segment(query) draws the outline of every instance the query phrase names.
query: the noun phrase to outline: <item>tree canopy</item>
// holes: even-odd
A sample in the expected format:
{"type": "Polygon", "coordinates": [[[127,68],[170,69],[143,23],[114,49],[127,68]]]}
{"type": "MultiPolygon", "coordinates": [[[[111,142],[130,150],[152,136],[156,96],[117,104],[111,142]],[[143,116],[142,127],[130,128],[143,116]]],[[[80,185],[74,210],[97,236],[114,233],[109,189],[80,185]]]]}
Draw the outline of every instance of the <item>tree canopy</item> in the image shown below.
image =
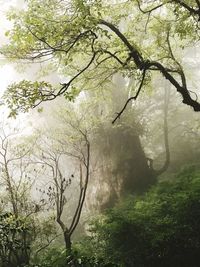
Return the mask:
{"type": "Polygon", "coordinates": [[[186,1],[170,0],[144,1],[140,0],[124,1],[106,1],[96,0],[92,1],[82,0],[61,1],[57,0],[26,0],[26,9],[11,11],[7,17],[13,21],[13,28],[5,34],[9,37],[9,44],[2,48],[1,52],[10,59],[25,60],[32,62],[49,62],[53,68],[58,69],[59,73],[66,77],[64,82],[58,86],[54,86],[44,81],[37,82],[23,81],[9,86],[5,95],[5,100],[11,110],[11,115],[15,115],[20,111],[26,111],[37,106],[42,102],[52,100],[62,95],[71,100],[75,98],[81,90],[107,88],[108,84],[115,73],[120,73],[125,77],[134,79],[132,94],[122,109],[113,120],[113,123],[123,113],[129,101],[137,99],[142,89],[146,88],[155,75],[159,73],[171,83],[177,92],[181,94],[183,103],[189,105],[196,111],[200,111],[200,105],[197,95],[189,90],[188,80],[183,61],[185,49],[199,40],[200,1],[196,0],[186,1]]]}

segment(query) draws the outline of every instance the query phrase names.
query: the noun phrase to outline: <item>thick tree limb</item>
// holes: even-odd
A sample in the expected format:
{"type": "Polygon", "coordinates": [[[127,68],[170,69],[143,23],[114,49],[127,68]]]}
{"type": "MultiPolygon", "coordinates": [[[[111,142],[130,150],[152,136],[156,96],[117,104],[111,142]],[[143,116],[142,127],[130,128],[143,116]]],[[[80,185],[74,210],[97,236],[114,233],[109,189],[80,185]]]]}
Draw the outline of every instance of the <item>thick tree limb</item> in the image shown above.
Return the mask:
{"type": "MultiPolygon", "coordinates": [[[[44,43],[47,48],[41,50],[41,56],[46,56],[46,54],[57,52],[68,53],[81,38],[87,38],[91,41],[90,43],[91,51],[89,52],[91,57],[88,63],[81,69],[66,83],[62,84],[61,88],[56,92],[50,92],[50,94],[44,91],[43,93],[41,90],[42,97],[36,100],[31,107],[36,107],[42,102],[52,100],[61,95],[65,94],[68,89],[73,83],[77,79],[85,72],[89,69],[91,65],[96,63],[97,55],[102,53],[108,54],[108,57],[104,58],[100,61],[100,64],[111,58],[115,59],[115,61],[123,67],[127,65],[131,61],[135,63],[135,66],[131,67],[143,71],[143,75],[145,76],[146,71],[159,71],[176,89],[181,95],[183,100],[182,101],[183,103],[192,107],[196,111],[200,111],[200,104],[197,99],[192,99],[190,92],[187,88],[186,78],[183,70],[181,66],[177,61],[174,56],[172,51],[169,39],[169,34],[167,39],[170,57],[176,62],[177,69],[171,69],[168,67],[163,65],[160,60],[154,61],[144,59],[144,58],[141,52],[138,48],[131,44],[124,34],[113,24],[107,21],[100,19],[97,24],[101,26],[102,25],[106,27],[116,36],[121,40],[127,50],[128,55],[126,61],[124,62],[118,57],[117,57],[115,52],[101,49],[95,50],[94,47],[95,40],[98,38],[97,34],[91,30],[87,30],[82,33],[77,33],[77,36],[73,37],[71,45],[70,44],[65,48],[62,44],[59,46],[54,46],[50,44],[43,38],[38,37],[34,32],[30,31],[39,41],[44,43]]],[[[173,3],[179,5],[183,7],[193,14],[200,14],[200,9],[198,8],[200,4],[199,0],[195,0],[195,4],[197,7],[190,6],[183,1],[179,0],[171,0],[164,3],[173,3]]],[[[144,79],[143,78],[136,95],[128,99],[123,108],[118,114],[113,123],[119,118],[126,108],[129,102],[136,99],[141,91],[143,84],[144,79]]],[[[155,8],[159,8],[163,5],[162,3],[145,12],[151,12],[155,10],[155,8]]],[[[98,61],[96,66],[98,68],[98,61]]]]}
{"type": "MultiPolygon", "coordinates": [[[[181,71],[181,76],[180,73],[180,69],[175,72],[182,77],[181,78],[183,82],[182,86],[179,83],[172,75],[169,71],[168,68],[166,68],[160,63],[156,61],[152,61],[144,60],[141,54],[136,48],[132,46],[125,36],[119,31],[119,29],[112,24],[101,19],[100,24],[101,24],[106,26],[118,36],[130,52],[130,56],[131,56],[137,68],[141,70],[145,69],[146,70],[152,70],[152,67],[156,70],[160,71],[165,78],[172,84],[181,95],[183,99],[182,102],[190,106],[195,110],[193,111],[200,111],[200,103],[195,100],[191,98],[189,91],[186,86],[186,80],[183,71],[181,71]]],[[[127,105],[133,98],[131,98],[131,99],[127,101],[122,111],[118,114],[118,118],[120,116],[125,109],[127,105]]],[[[141,89],[142,88],[140,88],[139,93],[141,89]]],[[[116,121],[115,119],[114,122],[116,121]]]]}
{"type": "Polygon", "coordinates": [[[195,8],[190,6],[181,0],[173,0],[172,2],[176,3],[183,7],[187,10],[192,14],[200,16],[200,13],[199,4],[198,2],[200,1],[196,1],[194,2],[198,3],[198,8],[195,8]]]}
{"type": "Polygon", "coordinates": [[[144,60],[141,54],[135,49],[124,35],[120,32],[118,28],[113,25],[113,24],[103,20],[101,20],[100,19],[99,24],[107,26],[107,27],[119,37],[128,49],[130,52],[130,57],[132,57],[136,65],[139,69],[142,69],[142,66],[141,66],[144,60]]]}

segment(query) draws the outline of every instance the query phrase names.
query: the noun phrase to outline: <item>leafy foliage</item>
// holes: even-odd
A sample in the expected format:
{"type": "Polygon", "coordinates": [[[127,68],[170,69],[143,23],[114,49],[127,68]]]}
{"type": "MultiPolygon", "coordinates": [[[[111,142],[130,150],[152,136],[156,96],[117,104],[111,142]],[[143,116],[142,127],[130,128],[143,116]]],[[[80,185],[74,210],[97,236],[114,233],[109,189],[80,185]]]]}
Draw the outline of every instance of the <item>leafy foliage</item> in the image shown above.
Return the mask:
{"type": "Polygon", "coordinates": [[[195,267],[199,259],[200,237],[199,233],[200,213],[200,172],[191,167],[181,172],[174,180],[161,182],[142,198],[129,198],[122,202],[94,223],[92,227],[93,236],[89,239],[95,249],[96,257],[104,258],[108,262],[115,263],[115,266],[177,266],[188,266],[195,267]]]}
{"type": "Polygon", "coordinates": [[[18,267],[20,263],[20,266],[24,266],[27,262],[29,257],[29,251],[30,249],[28,241],[28,237],[30,229],[31,229],[30,222],[24,218],[19,218],[21,217],[16,218],[16,216],[11,213],[6,212],[0,215],[0,261],[3,267],[4,266],[18,267]]]}
{"type": "Polygon", "coordinates": [[[52,91],[46,83],[36,83],[24,82],[10,87],[10,92],[13,97],[8,100],[12,115],[16,115],[16,109],[26,111],[42,101],[51,100],[63,94],[67,99],[72,100],[82,90],[90,88],[90,80],[97,80],[95,88],[100,88],[106,81],[110,81],[115,73],[120,73],[127,78],[132,78],[136,81],[135,96],[129,100],[136,100],[142,88],[150,83],[153,73],[161,73],[176,89],[181,95],[185,104],[192,106],[195,111],[200,111],[200,105],[197,100],[193,99],[188,89],[182,59],[185,51],[177,50],[177,46],[183,49],[199,40],[198,20],[200,12],[200,5],[191,1],[184,3],[180,1],[155,1],[146,3],[146,1],[117,1],[114,5],[112,0],[104,2],[100,0],[88,1],[69,0],[71,1],[46,0],[42,2],[38,0],[26,0],[27,6],[25,10],[9,12],[8,18],[13,21],[13,28],[5,34],[9,37],[9,44],[3,47],[0,51],[9,58],[18,60],[25,59],[31,62],[50,61],[57,71],[67,77],[66,82],[52,91]],[[22,96],[22,100],[14,96],[17,91],[21,92],[21,88],[24,83],[27,87],[27,91],[22,96]],[[32,86],[33,95],[29,92],[32,86]],[[23,101],[25,96],[29,101],[23,101]]]}
{"type": "Polygon", "coordinates": [[[37,266],[40,267],[52,267],[50,266],[58,267],[62,267],[66,266],[66,254],[64,249],[49,248],[46,252],[45,252],[38,258],[37,259],[33,259],[33,263],[30,265],[28,266],[33,267],[37,266]]]}
{"type": "Polygon", "coordinates": [[[28,111],[29,108],[33,108],[39,104],[43,101],[45,101],[50,98],[51,98],[52,100],[54,91],[51,84],[48,83],[43,81],[41,82],[36,81],[34,82],[24,80],[16,84],[17,83],[15,83],[9,86],[8,87],[4,97],[9,108],[12,112],[11,111],[10,116],[15,117],[18,113],[19,112],[24,112],[28,111]]]}

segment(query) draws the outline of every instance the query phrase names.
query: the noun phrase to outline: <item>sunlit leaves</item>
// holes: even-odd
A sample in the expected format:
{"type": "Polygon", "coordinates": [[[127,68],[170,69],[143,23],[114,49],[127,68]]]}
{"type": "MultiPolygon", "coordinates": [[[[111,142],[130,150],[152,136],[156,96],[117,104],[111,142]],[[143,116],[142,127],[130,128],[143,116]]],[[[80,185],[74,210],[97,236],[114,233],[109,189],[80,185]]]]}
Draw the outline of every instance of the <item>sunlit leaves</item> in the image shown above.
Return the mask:
{"type": "MultiPolygon", "coordinates": [[[[1,52],[11,59],[24,59],[33,62],[49,61],[51,66],[57,69],[58,73],[69,79],[74,76],[71,91],[61,90],[67,100],[73,101],[80,91],[90,88],[90,84],[97,81],[95,88],[103,88],[105,83],[112,80],[114,73],[121,73],[124,77],[138,79],[137,69],[142,69],[146,60],[159,62],[164,68],[172,70],[179,75],[180,68],[179,59],[183,58],[183,48],[198,39],[198,20],[195,12],[196,5],[191,0],[187,3],[194,12],[188,12],[187,8],[178,1],[108,1],[95,0],[91,1],[83,0],[72,0],[68,1],[50,0],[41,1],[37,0],[27,0],[25,10],[12,10],[7,16],[13,23],[13,28],[5,33],[10,40],[9,44],[2,48],[1,52]],[[142,65],[137,63],[130,51],[135,50],[142,60],[142,65]],[[109,23],[119,31],[124,38],[120,37],[113,28],[108,25],[109,23]],[[128,47],[125,38],[129,43],[128,47]]],[[[17,86],[8,87],[8,98],[7,103],[12,112],[13,117],[19,110],[24,112],[44,101],[53,99],[56,97],[48,85],[47,94],[35,88],[34,84],[27,84],[27,94],[19,96],[21,83],[16,91],[17,86]],[[14,101],[10,101],[12,93],[14,101]],[[34,92],[31,93],[30,86],[34,92]]],[[[146,80],[145,88],[151,82],[150,75],[146,80]]],[[[150,70],[155,73],[158,69],[158,65],[150,70]]],[[[167,73],[160,70],[166,78],[167,73]]],[[[180,93],[182,87],[176,88],[180,93]]],[[[175,79],[171,75],[171,80],[175,79]]]]}
{"type": "Polygon", "coordinates": [[[1,257],[6,250],[10,251],[15,250],[19,248],[21,248],[23,241],[22,237],[20,239],[20,234],[26,231],[28,231],[28,225],[25,219],[23,218],[16,218],[16,216],[11,213],[7,212],[0,215],[0,247],[1,257]]]}
{"type": "Polygon", "coordinates": [[[11,111],[10,116],[16,116],[18,112],[25,112],[34,107],[39,103],[48,99],[52,97],[52,95],[54,92],[52,85],[43,81],[39,82],[38,81],[32,82],[24,80],[20,82],[12,84],[9,86],[4,96],[6,103],[11,111]]]}

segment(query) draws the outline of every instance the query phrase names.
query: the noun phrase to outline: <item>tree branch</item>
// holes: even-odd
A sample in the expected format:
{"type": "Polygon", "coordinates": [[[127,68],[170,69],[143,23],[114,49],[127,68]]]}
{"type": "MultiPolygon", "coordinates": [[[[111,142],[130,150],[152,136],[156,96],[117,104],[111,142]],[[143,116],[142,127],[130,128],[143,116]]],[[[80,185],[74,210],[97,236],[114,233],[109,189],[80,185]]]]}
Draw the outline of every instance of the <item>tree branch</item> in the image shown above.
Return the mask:
{"type": "Polygon", "coordinates": [[[166,4],[167,3],[163,3],[151,8],[152,9],[147,10],[143,10],[141,7],[139,0],[137,0],[138,7],[140,11],[144,14],[149,14],[159,8],[166,4]]]}
{"type": "Polygon", "coordinates": [[[56,97],[61,95],[66,92],[69,87],[75,79],[76,79],[83,73],[88,69],[93,62],[95,58],[97,53],[95,52],[94,52],[88,64],[80,71],[72,78],[70,80],[68,83],[63,84],[62,88],[60,89],[56,95],[56,97]]]}
{"type": "Polygon", "coordinates": [[[86,173],[85,180],[84,184],[83,191],[81,191],[82,195],[82,198],[78,206],[77,212],[78,210],[78,212],[74,221],[74,223],[72,226],[71,224],[70,235],[73,233],[77,226],[79,222],[82,210],[86,195],[89,178],[90,160],[90,144],[88,140],[86,134],[85,136],[86,140],[87,152],[87,158],[85,166],[86,168],[86,173]]]}
{"type": "MultiPolygon", "coordinates": [[[[99,24],[105,25],[106,26],[118,36],[124,44],[130,51],[130,55],[135,63],[138,69],[143,70],[141,69],[145,69],[147,70],[155,67],[154,71],[155,70],[159,70],[167,80],[171,81],[170,82],[177,90],[182,96],[183,99],[182,102],[190,106],[195,110],[193,111],[200,111],[200,103],[195,100],[192,99],[189,92],[186,87],[185,88],[183,84],[182,87],[177,80],[171,75],[167,68],[166,68],[160,63],[156,61],[154,61],[144,60],[141,54],[136,48],[132,46],[125,36],[112,24],[103,20],[100,20],[99,24]]],[[[125,104],[125,109],[127,105],[133,98],[132,98],[125,104]]],[[[180,70],[176,72],[180,74],[180,70]]],[[[183,73],[182,75],[182,79],[183,77],[183,73]]]]}
{"type": "Polygon", "coordinates": [[[112,122],[112,124],[114,124],[116,120],[120,118],[121,114],[122,115],[126,108],[129,102],[133,100],[136,100],[139,95],[143,85],[145,78],[146,73],[146,69],[144,69],[143,72],[142,76],[142,80],[141,81],[138,89],[135,96],[129,98],[126,102],[121,111],[120,111],[112,122]]]}
{"type": "Polygon", "coordinates": [[[181,0],[173,0],[174,3],[178,3],[178,4],[186,9],[192,14],[196,15],[200,15],[200,10],[198,9],[196,9],[190,6],[181,0]]]}
{"type": "Polygon", "coordinates": [[[35,256],[41,252],[41,251],[45,249],[59,236],[61,235],[59,234],[56,235],[56,236],[49,240],[48,239],[48,243],[41,247],[35,252],[35,256]]]}

